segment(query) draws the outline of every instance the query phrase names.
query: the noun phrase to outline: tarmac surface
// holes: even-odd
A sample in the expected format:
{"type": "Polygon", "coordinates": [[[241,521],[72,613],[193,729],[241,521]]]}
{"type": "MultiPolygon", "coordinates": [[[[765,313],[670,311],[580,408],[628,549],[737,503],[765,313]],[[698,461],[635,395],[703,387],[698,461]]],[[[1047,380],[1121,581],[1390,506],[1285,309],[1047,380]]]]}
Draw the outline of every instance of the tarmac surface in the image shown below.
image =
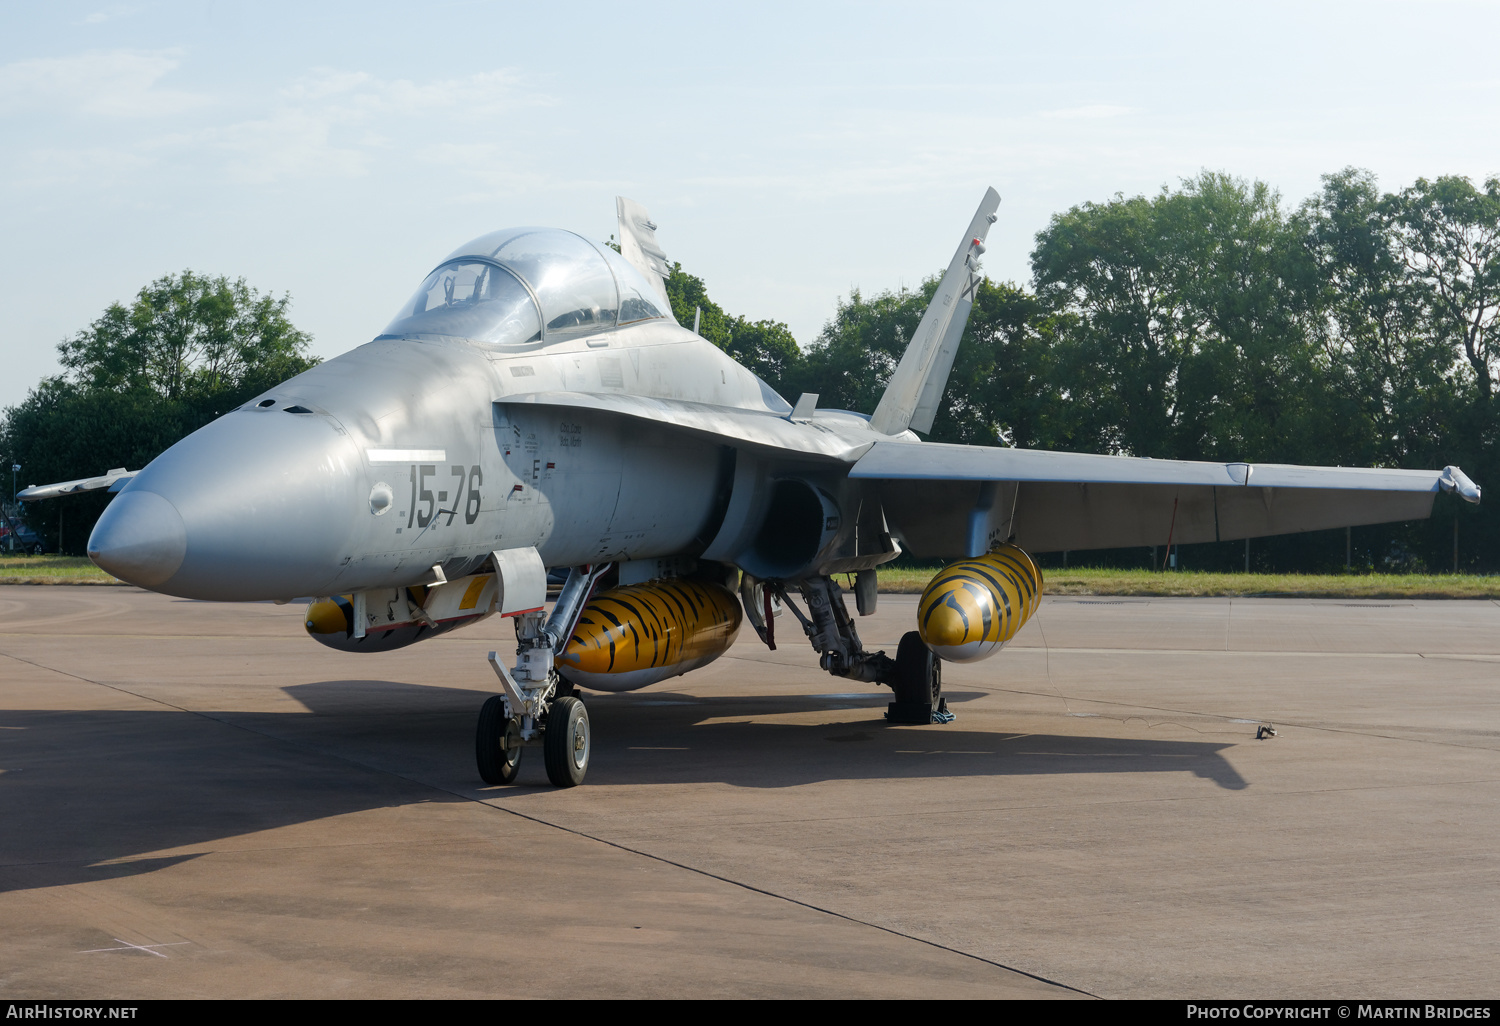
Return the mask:
{"type": "MultiPolygon", "coordinates": [[[[484,787],[473,768],[473,721],[493,684],[484,653],[513,646],[511,625],[497,619],[385,656],[335,654],[304,636],[301,606],[206,604],[120,588],[0,587],[0,998],[325,997],[1494,997],[1500,987],[1500,606],[1493,602],[1051,598],[1007,650],[981,664],[943,667],[954,724],[888,728],[881,716],[890,692],[825,676],[789,616],[771,653],[745,628],[731,653],[707,668],[633,695],[587,695],[595,742],[588,782],[570,791],[547,787],[539,749],[526,752],[520,787],[484,787]],[[1256,741],[1262,722],[1280,736],[1256,741]]],[[[856,622],[868,646],[892,650],[913,621],[916,597],[882,595],[878,614],[856,622]]]]}

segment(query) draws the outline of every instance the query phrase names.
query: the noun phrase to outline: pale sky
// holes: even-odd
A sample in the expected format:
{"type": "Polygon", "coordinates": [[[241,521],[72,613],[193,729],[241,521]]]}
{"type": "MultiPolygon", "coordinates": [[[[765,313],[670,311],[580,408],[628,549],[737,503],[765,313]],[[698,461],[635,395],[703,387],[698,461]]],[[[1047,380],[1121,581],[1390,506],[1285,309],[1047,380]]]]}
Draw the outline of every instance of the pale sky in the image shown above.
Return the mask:
{"type": "Polygon", "coordinates": [[[991,278],[1026,282],[1033,238],[1053,214],[1080,203],[1156,191],[1206,169],[1267,181],[1293,206],[1318,189],[1320,176],[1351,165],[1372,170],[1388,190],[1442,174],[1500,175],[1499,4],[1474,2],[1185,4],[706,4],[262,3],[4,4],[0,52],[0,274],[0,406],[14,404],[56,366],[55,345],[158,276],[185,269],[234,277],[293,299],[292,316],[327,358],[371,339],[437,261],[466,240],[503,226],[540,223],[603,239],[614,232],[614,195],[625,194],[650,209],[666,253],[702,278],[728,312],[785,321],[806,346],[852,287],[868,293],[915,283],[945,265],[987,185],[1004,197],[985,263],[991,278]]]}

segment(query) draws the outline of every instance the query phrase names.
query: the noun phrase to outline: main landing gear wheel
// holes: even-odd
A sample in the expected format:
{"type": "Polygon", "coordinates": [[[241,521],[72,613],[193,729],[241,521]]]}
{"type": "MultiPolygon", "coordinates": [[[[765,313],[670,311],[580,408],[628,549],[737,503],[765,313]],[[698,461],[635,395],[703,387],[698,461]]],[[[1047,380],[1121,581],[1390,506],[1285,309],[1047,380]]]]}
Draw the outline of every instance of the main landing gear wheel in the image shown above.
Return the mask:
{"type": "Polygon", "coordinates": [[[896,700],[889,704],[886,719],[893,724],[927,724],[933,722],[934,713],[946,714],[946,704],[941,695],[941,660],[925,646],[916,630],[903,635],[897,651],[896,681],[893,687],[896,700]]]}
{"type": "Polygon", "coordinates": [[[548,715],[543,742],[545,764],[548,777],[552,784],[558,787],[571,787],[582,783],[587,771],[591,745],[590,726],[587,712],[582,702],[574,697],[563,697],[552,702],[548,715]]]}
{"type": "Polygon", "coordinates": [[[518,774],[523,747],[518,720],[506,716],[504,699],[500,696],[493,696],[487,700],[481,710],[476,731],[476,760],[481,778],[490,785],[507,785],[513,783],[518,774]]]}

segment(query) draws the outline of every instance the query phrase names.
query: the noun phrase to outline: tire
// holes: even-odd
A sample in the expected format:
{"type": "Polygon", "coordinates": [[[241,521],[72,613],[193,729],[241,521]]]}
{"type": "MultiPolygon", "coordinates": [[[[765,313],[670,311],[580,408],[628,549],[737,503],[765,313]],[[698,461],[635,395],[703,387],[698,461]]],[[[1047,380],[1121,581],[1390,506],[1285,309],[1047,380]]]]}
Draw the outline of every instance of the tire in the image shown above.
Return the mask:
{"type": "Polygon", "coordinates": [[[887,718],[892,722],[914,724],[930,722],[932,712],[941,708],[941,661],[926,646],[917,632],[913,631],[904,635],[898,647],[896,680],[893,688],[895,700],[891,705],[887,718]]]}
{"type": "Polygon", "coordinates": [[[480,777],[489,785],[507,785],[513,783],[518,774],[522,751],[518,722],[506,716],[504,700],[501,696],[491,696],[481,709],[476,730],[476,761],[480,777]]]}
{"type": "Polygon", "coordinates": [[[591,732],[586,708],[578,698],[562,697],[552,702],[548,715],[543,747],[547,775],[552,784],[558,787],[571,787],[582,783],[587,771],[591,747],[591,732]]]}

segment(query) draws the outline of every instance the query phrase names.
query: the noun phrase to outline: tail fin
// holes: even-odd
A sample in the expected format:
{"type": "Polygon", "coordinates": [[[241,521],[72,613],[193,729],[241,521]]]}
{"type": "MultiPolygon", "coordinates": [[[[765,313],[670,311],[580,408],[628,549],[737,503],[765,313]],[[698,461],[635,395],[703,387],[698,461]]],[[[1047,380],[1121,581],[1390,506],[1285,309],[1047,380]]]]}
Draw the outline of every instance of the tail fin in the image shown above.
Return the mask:
{"type": "Polygon", "coordinates": [[[645,275],[647,279],[655,288],[664,305],[662,309],[670,315],[671,309],[664,281],[671,275],[671,268],[664,253],[656,242],[655,233],[657,226],[650,218],[645,208],[634,201],[623,197],[617,197],[617,210],[620,250],[622,256],[645,275]]]}
{"type": "Polygon", "coordinates": [[[978,283],[977,263],[1001,198],[992,187],[986,193],[968,229],[870,421],[871,428],[885,434],[896,434],[908,428],[923,432],[930,431],[973,301],[973,295],[978,283]]]}

